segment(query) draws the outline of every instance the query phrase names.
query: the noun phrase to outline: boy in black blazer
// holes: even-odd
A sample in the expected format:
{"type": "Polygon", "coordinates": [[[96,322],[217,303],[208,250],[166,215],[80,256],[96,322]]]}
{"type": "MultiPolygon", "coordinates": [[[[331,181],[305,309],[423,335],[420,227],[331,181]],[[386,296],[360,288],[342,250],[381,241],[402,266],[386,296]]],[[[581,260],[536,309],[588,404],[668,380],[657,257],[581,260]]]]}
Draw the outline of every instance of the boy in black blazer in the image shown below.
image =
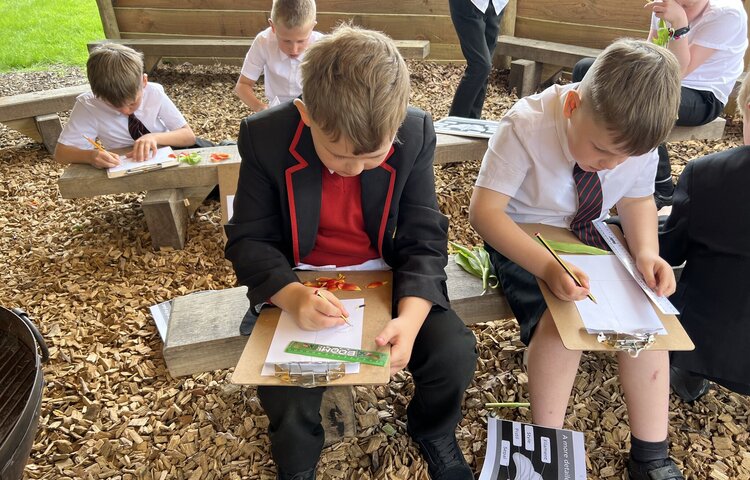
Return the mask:
{"type": "MultiPolygon", "coordinates": [[[[391,343],[391,365],[394,372],[408,366],[415,383],[415,394],[407,410],[407,430],[420,447],[432,478],[473,479],[473,474],[456,443],[455,428],[461,417],[461,403],[476,366],[475,338],[451,308],[446,294],[447,220],[439,211],[434,190],[433,159],[436,140],[430,117],[423,111],[408,107],[409,73],[393,42],[381,33],[343,26],[310,47],[302,64],[303,97],[247,118],[241,124],[238,146],[242,161],[233,215],[227,227],[226,257],[232,261],[239,283],[248,286],[248,295],[254,308],[269,301],[291,314],[302,328],[319,329],[343,323],[340,315],[347,313],[333,294],[324,290],[325,300],[316,296],[313,289],[300,284],[292,268],[302,265],[385,264],[393,270],[393,318],[375,340],[381,345],[391,343]]],[[[280,479],[313,479],[324,441],[319,409],[324,388],[258,387],[258,396],[270,420],[269,436],[280,479]]]]}

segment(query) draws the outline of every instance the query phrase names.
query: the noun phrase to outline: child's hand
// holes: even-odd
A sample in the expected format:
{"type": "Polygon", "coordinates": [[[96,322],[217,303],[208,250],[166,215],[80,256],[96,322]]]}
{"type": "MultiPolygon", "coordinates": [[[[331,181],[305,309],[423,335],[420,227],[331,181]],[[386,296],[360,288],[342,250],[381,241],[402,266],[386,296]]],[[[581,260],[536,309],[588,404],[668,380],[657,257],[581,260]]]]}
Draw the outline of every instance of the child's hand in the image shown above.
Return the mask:
{"type": "Polygon", "coordinates": [[[648,286],[656,291],[657,295],[662,296],[668,296],[675,292],[676,282],[672,268],[667,262],[657,255],[649,253],[636,256],[636,265],[638,269],[643,276],[648,286]]]}
{"type": "Polygon", "coordinates": [[[118,155],[107,151],[96,150],[92,150],[93,157],[90,162],[91,165],[97,168],[104,169],[116,166],[120,163],[118,155]]]}
{"type": "Polygon", "coordinates": [[[568,267],[577,277],[583,286],[578,287],[572,277],[556,261],[552,260],[547,265],[547,267],[542,278],[547,284],[553,294],[562,300],[567,301],[578,301],[584,299],[590,292],[589,278],[584,272],[574,265],[570,263],[566,263],[568,267]]]}
{"type": "Polygon", "coordinates": [[[139,162],[146,160],[155,154],[158,148],[158,144],[154,135],[152,134],[145,134],[136,140],[133,146],[133,150],[126,155],[134,160],[134,161],[139,162]]]}
{"type": "Polygon", "coordinates": [[[343,305],[336,296],[326,290],[314,288],[305,287],[305,291],[301,296],[295,308],[290,312],[295,319],[297,324],[304,330],[308,330],[315,331],[340,325],[347,324],[341,316],[350,317],[343,305]]]}
{"type": "Polygon", "coordinates": [[[389,343],[391,344],[390,370],[392,375],[406,367],[410,359],[414,342],[421,326],[421,322],[416,322],[412,318],[401,316],[391,320],[375,339],[378,346],[383,346],[389,343]]]}
{"type": "Polygon", "coordinates": [[[668,22],[672,28],[681,28],[688,25],[688,21],[687,16],[682,6],[674,0],[657,0],[646,4],[644,8],[651,10],[657,18],[662,19],[668,22]]]}

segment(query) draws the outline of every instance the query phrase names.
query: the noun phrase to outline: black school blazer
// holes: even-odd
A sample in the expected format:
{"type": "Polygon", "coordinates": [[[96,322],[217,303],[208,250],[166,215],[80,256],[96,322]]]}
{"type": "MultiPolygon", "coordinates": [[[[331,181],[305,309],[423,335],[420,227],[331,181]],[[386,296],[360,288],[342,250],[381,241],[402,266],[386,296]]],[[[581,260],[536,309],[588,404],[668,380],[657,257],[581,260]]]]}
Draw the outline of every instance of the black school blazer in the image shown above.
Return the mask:
{"type": "Polygon", "coordinates": [[[675,194],[674,206],[659,236],[661,256],[674,266],[686,261],[686,265],[671,300],[681,312],[680,319],[696,346],[693,352],[676,352],[673,356],[674,365],[705,375],[747,384],[750,380],[750,356],[746,353],[750,342],[750,230],[750,147],[743,146],[690,161],[680,177],[675,194]]]}
{"type": "MultiPolygon", "coordinates": [[[[248,296],[253,307],[265,302],[287,284],[298,280],[291,268],[313,250],[321,211],[322,165],[316,153],[309,128],[304,125],[295,106],[291,102],[248,117],[242,121],[237,146],[242,159],[233,216],[225,228],[227,236],[225,255],[233,264],[239,283],[248,287],[248,296]]],[[[448,308],[445,267],[447,262],[447,218],[439,212],[435,191],[433,161],[436,138],[429,114],[410,107],[394,144],[381,166],[361,173],[362,207],[366,231],[370,240],[394,271],[393,299],[395,306],[401,297],[414,296],[426,299],[443,308],[448,308]]]]}

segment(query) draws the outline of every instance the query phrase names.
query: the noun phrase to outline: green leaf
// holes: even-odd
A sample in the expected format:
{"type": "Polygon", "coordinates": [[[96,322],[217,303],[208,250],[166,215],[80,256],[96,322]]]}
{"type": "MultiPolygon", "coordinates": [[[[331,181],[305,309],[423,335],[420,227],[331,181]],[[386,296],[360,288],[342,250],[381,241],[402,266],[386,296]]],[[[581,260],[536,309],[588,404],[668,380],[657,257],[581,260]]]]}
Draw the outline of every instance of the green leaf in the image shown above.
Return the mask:
{"type": "Polygon", "coordinates": [[[652,43],[666,48],[669,41],[669,29],[663,19],[660,19],[658,25],[656,37],[652,38],[652,43]]]}
{"type": "Polygon", "coordinates": [[[562,242],[545,239],[552,249],[558,252],[576,254],[605,255],[609,255],[608,251],[587,245],[578,243],[574,243],[562,242]]]}

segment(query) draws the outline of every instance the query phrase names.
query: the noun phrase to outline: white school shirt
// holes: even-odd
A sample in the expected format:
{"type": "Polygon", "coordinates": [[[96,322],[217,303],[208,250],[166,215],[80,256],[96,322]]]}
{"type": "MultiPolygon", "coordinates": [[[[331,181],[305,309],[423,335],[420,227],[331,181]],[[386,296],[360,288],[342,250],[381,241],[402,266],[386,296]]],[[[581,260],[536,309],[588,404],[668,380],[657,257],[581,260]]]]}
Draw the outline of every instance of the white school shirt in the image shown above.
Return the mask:
{"type": "MultiPolygon", "coordinates": [[[[296,58],[291,58],[280,50],[277,39],[270,26],[257,35],[247,53],[240,74],[253,81],[257,81],[262,73],[264,77],[264,86],[267,99],[272,103],[276,97],[281,102],[289,101],[299,96],[302,92],[300,65],[304,57],[304,52],[296,58]]],[[[324,35],[319,32],[313,31],[310,37],[309,46],[324,35]]]]}
{"type": "MultiPolygon", "coordinates": [[[[128,130],[128,116],[119,112],[108,103],[94,96],[91,92],[81,94],[77,97],[69,119],[64,128],[58,140],[59,143],[81,149],[93,149],[94,147],[85,139],[84,135],[92,139],[99,138],[104,147],[108,149],[128,148],[135,143],[128,130]]],[[[161,85],[149,81],[144,88],[141,104],[133,114],[153,133],[172,131],[184,127],[187,123],[184,117],[167,95],[161,85]]]]}
{"type": "MultiPolygon", "coordinates": [[[[520,99],[502,119],[496,132],[489,140],[488,149],[483,159],[476,185],[511,197],[506,211],[516,223],[540,223],[567,229],[577,210],[578,198],[573,176],[575,161],[568,148],[567,136],[568,120],[564,117],[562,108],[566,93],[579,85],[575,83],[566,85],[553,85],[540,93],[520,99]]],[[[613,169],[599,172],[603,195],[603,207],[599,219],[606,218],[610,209],[623,197],[642,197],[653,195],[658,156],[655,150],[643,155],[631,157],[613,169]]]]}
{"type": "MultiPolygon", "coordinates": [[[[471,0],[475,7],[481,11],[485,14],[489,6],[490,0],[471,0]]],[[[496,14],[499,14],[505,7],[508,4],[509,0],[491,0],[494,7],[496,14]]]]}
{"type": "MultiPolygon", "coordinates": [[[[743,56],[748,45],[747,30],[747,15],[740,0],[709,0],[708,5],[701,16],[694,20],[686,37],[689,45],[697,45],[716,50],[707,60],[684,78],[680,84],[685,87],[697,90],[712,92],[718,100],[726,104],[736,81],[743,72],[743,56]]],[[[658,29],[658,18],[652,14],[651,29],[658,29]]]]}

